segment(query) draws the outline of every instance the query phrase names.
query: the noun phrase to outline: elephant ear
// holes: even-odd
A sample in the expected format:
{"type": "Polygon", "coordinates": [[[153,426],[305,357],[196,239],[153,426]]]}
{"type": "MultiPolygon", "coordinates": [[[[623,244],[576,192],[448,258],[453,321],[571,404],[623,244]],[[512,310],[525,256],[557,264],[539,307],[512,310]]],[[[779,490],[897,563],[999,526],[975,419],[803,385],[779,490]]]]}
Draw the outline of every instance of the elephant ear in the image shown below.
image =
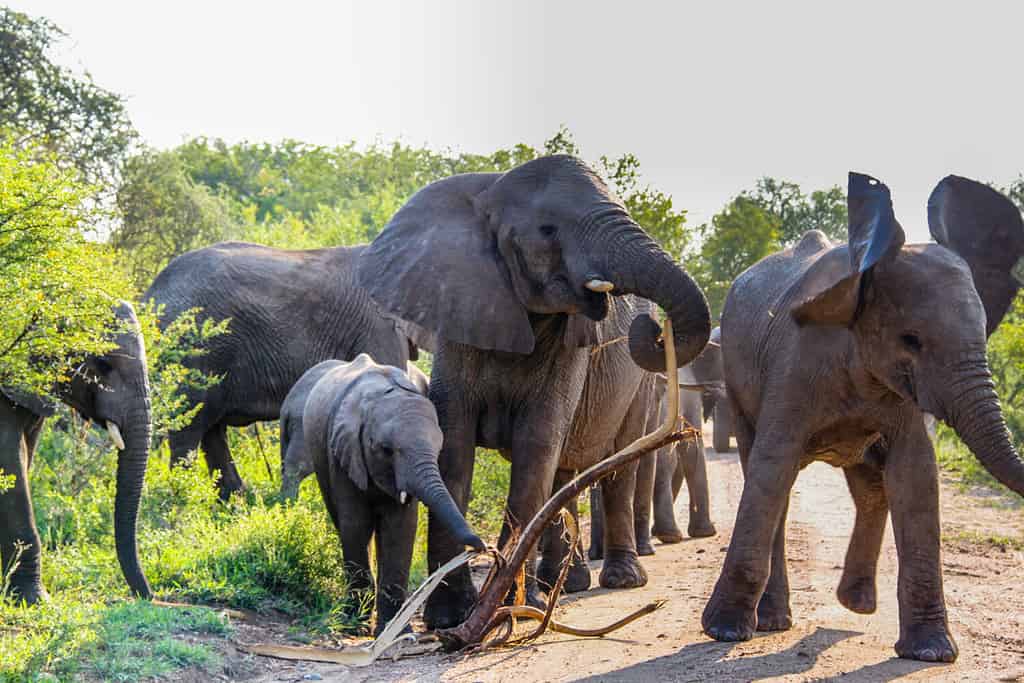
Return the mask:
{"type": "Polygon", "coordinates": [[[7,387],[0,387],[0,393],[14,404],[27,410],[40,417],[51,417],[55,412],[57,407],[56,402],[33,393],[7,387]]]}
{"type": "Polygon", "coordinates": [[[482,196],[501,175],[497,174],[463,174],[438,181],[419,191],[395,215],[377,238],[360,256],[358,267],[359,282],[382,308],[435,334],[440,338],[482,349],[528,354],[534,349],[534,336],[526,310],[516,296],[486,212],[482,207],[482,196]]]}
{"type": "Polygon", "coordinates": [[[803,283],[813,294],[793,307],[792,313],[798,324],[851,325],[856,319],[863,303],[863,290],[870,280],[873,269],[880,263],[896,257],[905,242],[905,234],[894,215],[889,188],[872,176],[851,172],[847,181],[849,271],[838,279],[823,283],[812,282],[821,276],[812,265],[805,278],[812,281],[803,283]]]}
{"type": "Polygon", "coordinates": [[[368,490],[369,476],[363,446],[363,391],[361,387],[363,376],[369,367],[375,364],[367,354],[363,353],[334,372],[338,373],[336,379],[342,393],[332,415],[328,443],[328,452],[330,456],[360,490],[368,490]]]}
{"type": "Polygon", "coordinates": [[[936,242],[954,252],[967,262],[986,313],[986,334],[991,335],[1004,317],[1024,279],[1024,225],[1020,212],[1011,200],[987,185],[962,177],[951,175],[944,178],[935,188],[928,199],[928,220],[930,233],[936,242]]]}

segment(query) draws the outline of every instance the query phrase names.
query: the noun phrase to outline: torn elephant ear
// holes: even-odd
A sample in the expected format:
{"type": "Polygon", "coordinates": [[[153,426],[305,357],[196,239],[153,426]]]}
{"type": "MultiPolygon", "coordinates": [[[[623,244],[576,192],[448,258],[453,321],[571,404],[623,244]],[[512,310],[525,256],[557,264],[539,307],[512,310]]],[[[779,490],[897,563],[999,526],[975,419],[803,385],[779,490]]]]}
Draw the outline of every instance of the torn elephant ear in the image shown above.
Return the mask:
{"type": "Polygon", "coordinates": [[[851,172],[847,181],[849,272],[837,279],[826,278],[827,282],[817,283],[813,279],[822,279],[822,271],[812,266],[804,277],[802,284],[804,290],[813,293],[792,308],[792,313],[798,324],[852,325],[859,314],[864,300],[864,288],[869,282],[872,271],[878,265],[897,256],[905,241],[905,233],[894,215],[889,188],[883,183],[869,175],[851,172]]]}
{"type": "Polygon", "coordinates": [[[986,334],[991,335],[1005,315],[1024,279],[1024,225],[1020,212],[1010,199],[983,183],[950,174],[938,183],[928,199],[928,220],[930,233],[936,242],[954,252],[967,262],[986,313],[986,334]]]}

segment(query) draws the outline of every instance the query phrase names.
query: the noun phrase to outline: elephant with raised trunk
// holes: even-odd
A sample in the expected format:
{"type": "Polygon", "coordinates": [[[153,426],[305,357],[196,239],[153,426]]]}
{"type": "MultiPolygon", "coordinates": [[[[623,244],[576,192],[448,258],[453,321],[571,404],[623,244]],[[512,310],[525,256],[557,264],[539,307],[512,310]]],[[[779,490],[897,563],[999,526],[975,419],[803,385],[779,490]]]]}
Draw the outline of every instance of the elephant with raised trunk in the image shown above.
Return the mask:
{"type": "Polygon", "coordinates": [[[761,260],[735,280],[724,305],[722,328],[726,381],[745,480],[734,531],[721,575],[703,614],[703,629],[716,640],[748,640],[756,630],[787,630],[792,623],[785,555],[785,522],[790,490],[801,467],[817,459],[842,467],[856,506],[856,521],[838,590],[839,601],[854,612],[871,613],[876,607],[875,570],[887,519],[891,514],[899,560],[898,589],[900,632],[895,648],[899,657],[950,662],[959,654],[948,624],[942,585],[937,464],[923,414],[927,412],[950,425],[986,469],[1016,493],[1024,495],[1024,466],[1011,443],[986,359],[986,338],[1002,320],[1020,284],[1014,279],[1024,252],[1024,225],[1017,209],[1002,195],[979,183],[951,175],[938,184],[929,201],[929,228],[938,244],[905,245],[904,231],[894,216],[888,187],[868,176],[851,172],[848,186],[849,243],[833,246],[820,231],[809,232],[797,246],[761,260]]]}
{"type": "MultiPolygon", "coordinates": [[[[116,346],[108,353],[87,358],[69,381],[56,387],[54,394],[83,417],[106,430],[118,451],[114,522],[116,552],[123,573],[132,592],[141,597],[151,597],[151,591],[139,562],[136,538],[136,522],[149,453],[151,430],[150,394],[144,342],[131,304],[121,302],[114,311],[117,327],[113,339],[116,346]]],[[[0,494],[0,576],[7,573],[16,559],[18,563],[10,578],[11,594],[31,604],[47,598],[41,579],[41,545],[32,508],[29,473],[36,445],[45,419],[54,413],[55,406],[42,397],[7,388],[0,388],[0,469],[15,476],[14,488],[0,494]]]]}
{"type": "Polygon", "coordinates": [[[163,327],[188,310],[200,308],[199,320],[230,320],[229,333],[208,339],[205,353],[186,362],[221,381],[206,389],[190,391],[190,405],[203,404],[187,428],[169,434],[172,462],[179,462],[201,445],[209,470],[218,472],[222,499],[244,487],[229,451],[226,428],[277,419],[286,393],[306,370],[324,360],[350,360],[364,351],[380,362],[402,368],[419,347],[432,348],[431,338],[405,322],[382,314],[355,280],[355,265],[365,246],[304,250],[286,250],[239,242],[225,242],[178,256],[159,274],[144,296],[162,307],[159,320],[163,327]]]}
{"type": "MultiPolygon", "coordinates": [[[[678,361],[685,365],[703,349],[711,329],[707,302],[697,285],[642,229],[589,166],[569,155],[537,158],[507,172],[457,175],[428,185],[407,202],[360,258],[359,280],[383,308],[438,335],[430,388],[445,440],[439,462],[443,478],[462,512],[469,499],[476,445],[502,450],[511,462],[511,482],[501,543],[507,542],[514,527],[525,525],[549,497],[555,481],[593,464],[633,438],[627,414],[646,372],[664,371],[664,355],[651,301],[663,307],[672,320],[678,361]]],[[[605,506],[622,508],[622,515],[609,515],[601,585],[613,587],[641,586],[647,579],[637,557],[632,519],[635,465],[604,481],[605,506]]],[[[467,568],[455,571],[428,601],[424,617],[431,628],[454,625],[464,619],[477,594],[467,568]]],[[[456,538],[431,514],[428,541],[428,568],[435,569],[462,549],[456,538]]],[[[527,588],[531,602],[540,602],[532,576],[527,588]]]]}
{"type": "Polygon", "coordinates": [[[360,354],[352,362],[328,361],[316,365],[303,376],[285,402],[290,420],[300,422],[306,445],[316,471],[321,493],[341,540],[350,587],[356,591],[373,589],[368,552],[369,539],[374,538],[377,563],[377,635],[397,612],[405,599],[417,524],[417,500],[422,501],[460,545],[483,550],[485,545],[472,531],[442,481],[436,462],[443,440],[434,406],[401,369],[375,363],[367,354],[360,354]],[[306,401],[292,401],[294,391],[301,391],[306,401]]]}

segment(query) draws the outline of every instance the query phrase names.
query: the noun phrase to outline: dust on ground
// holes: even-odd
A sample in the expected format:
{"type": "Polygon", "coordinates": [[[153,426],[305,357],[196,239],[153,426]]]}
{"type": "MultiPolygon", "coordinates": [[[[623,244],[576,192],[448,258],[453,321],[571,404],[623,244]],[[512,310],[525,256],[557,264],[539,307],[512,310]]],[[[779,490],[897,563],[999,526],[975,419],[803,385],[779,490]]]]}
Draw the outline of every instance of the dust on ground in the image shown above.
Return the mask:
{"type": "MultiPolygon", "coordinates": [[[[288,662],[246,655],[229,646],[221,680],[286,681],[581,681],[816,681],[840,678],[845,681],[922,680],[1024,681],[1024,552],[986,540],[990,535],[1024,539],[1024,510],[977,491],[970,492],[947,480],[942,484],[945,590],[952,631],[960,647],[959,661],[952,665],[939,665],[896,659],[893,648],[898,635],[896,590],[897,558],[890,525],[879,566],[878,611],[873,615],[858,615],[843,608],[834,595],[855,513],[841,471],[820,463],[808,467],[799,476],[790,506],[787,538],[794,628],[786,632],[762,634],[745,643],[718,643],[701,634],[700,615],[717,577],[728,544],[742,488],[742,477],[736,453],[719,454],[707,449],[713,518],[719,531],[717,537],[656,546],[657,555],[643,559],[650,580],[645,588],[613,591],[598,589],[564,598],[556,614],[561,621],[581,626],[604,625],[653,600],[669,600],[660,610],[602,639],[584,639],[550,633],[531,645],[469,656],[437,655],[382,662],[360,670],[325,664],[288,662]]],[[[242,642],[285,642],[288,624],[264,621],[256,624],[241,622],[233,639],[242,642]]],[[[684,488],[675,507],[683,529],[688,502],[684,488]]],[[[595,587],[600,563],[591,563],[595,587]]]]}

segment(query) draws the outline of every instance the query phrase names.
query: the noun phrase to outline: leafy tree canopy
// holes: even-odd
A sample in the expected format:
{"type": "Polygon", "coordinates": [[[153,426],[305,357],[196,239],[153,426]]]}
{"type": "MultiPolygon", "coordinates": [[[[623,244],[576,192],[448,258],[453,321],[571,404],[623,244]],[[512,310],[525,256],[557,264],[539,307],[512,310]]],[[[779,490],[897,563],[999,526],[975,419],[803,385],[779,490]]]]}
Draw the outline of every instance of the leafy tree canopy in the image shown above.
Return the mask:
{"type": "Polygon", "coordinates": [[[6,7],[0,7],[0,132],[14,136],[20,145],[52,152],[59,162],[77,168],[88,182],[106,184],[116,180],[118,164],[129,152],[137,136],[125,110],[123,98],[96,85],[88,73],[79,75],[53,61],[52,51],[67,36],[60,28],[44,18],[34,18],[6,7]]]}

